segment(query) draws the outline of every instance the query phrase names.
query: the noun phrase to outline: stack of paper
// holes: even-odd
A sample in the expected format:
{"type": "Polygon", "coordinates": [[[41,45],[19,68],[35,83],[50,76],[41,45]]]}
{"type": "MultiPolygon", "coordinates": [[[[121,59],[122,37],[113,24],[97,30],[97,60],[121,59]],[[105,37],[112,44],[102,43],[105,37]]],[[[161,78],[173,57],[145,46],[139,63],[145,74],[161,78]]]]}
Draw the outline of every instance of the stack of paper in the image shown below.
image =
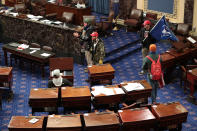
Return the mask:
{"type": "Polygon", "coordinates": [[[13,12],[11,12],[9,13],[15,17],[19,15],[20,14],[13,12]]]}
{"type": "Polygon", "coordinates": [[[126,85],[122,87],[128,91],[139,90],[145,89],[144,88],[144,86],[139,83],[129,83],[126,85]]]}

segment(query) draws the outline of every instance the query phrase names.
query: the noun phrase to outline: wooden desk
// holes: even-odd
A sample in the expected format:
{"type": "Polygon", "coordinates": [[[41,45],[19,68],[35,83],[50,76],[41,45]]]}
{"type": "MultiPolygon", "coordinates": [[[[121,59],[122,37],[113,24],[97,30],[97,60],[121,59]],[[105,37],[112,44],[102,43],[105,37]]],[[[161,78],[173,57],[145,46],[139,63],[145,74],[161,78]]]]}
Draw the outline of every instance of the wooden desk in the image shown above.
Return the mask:
{"type": "Polygon", "coordinates": [[[43,131],[43,126],[44,116],[28,116],[30,117],[26,116],[12,116],[12,117],[9,123],[8,127],[9,131],[43,131]],[[39,119],[36,123],[33,124],[28,121],[34,118],[39,119]]]}
{"type": "Polygon", "coordinates": [[[149,97],[151,96],[152,88],[150,84],[145,80],[134,80],[136,81],[126,82],[123,84],[121,84],[121,88],[125,91],[126,95],[126,101],[135,101],[141,99],[145,99],[145,102],[148,102],[148,97],[149,97]],[[127,84],[128,83],[139,83],[143,85],[144,89],[138,90],[127,91],[123,86],[127,84]]]}
{"type": "Polygon", "coordinates": [[[104,89],[106,88],[107,90],[112,91],[109,95],[107,94],[104,93],[106,92],[100,93],[102,92],[98,89],[101,87],[98,87],[94,89],[92,87],[92,92],[91,92],[94,99],[93,100],[95,105],[100,105],[107,104],[111,105],[118,104],[123,100],[123,96],[126,94],[124,92],[121,87],[120,89],[118,85],[108,85],[104,87],[102,88],[101,86],[102,90],[104,88],[104,89]],[[122,91],[122,92],[118,93],[120,92],[116,92],[116,89],[122,91]],[[100,92],[98,95],[97,92],[100,92]],[[112,93],[114,94],[111,94],[112,93]]]}
{"type": "Polygon", "coordinates": [[[67,79],[71,82],[73,83],[74,77],[73,69],[74,65],[73,66],[74,61],[73,63],[73,58],[71,57],[59,57],[57,58],[51,58],[49,59],[49,63],[50,71],[52,71],[56,69],[60,69],[60,72],[61,70],[63,76],[62,77],[67,79]],[[66,71],[64,72],[69,72],[72,74],[69,74],[65,75],[67,74],[63,72],[66,71]]]}
{"type": "Polygon", "coordinates": [[[58,105],[58,88],[33,88],[35,89],[31,89],[29,97],[29,106],[33,107],[32,108],[32,114],[37,111],[41,108],[41,109],[45,107],[57,107],[58,105]]]}
{"type": "Polygon", "coordinates": [[[96,83],[94,82],[104,83],[102,82],[109,81],[109,84],[112,84],[112,80],[114,77],[115,70],[114,69],[111,65],[112,64],[104,64],[102,65],[93,65],[92,67],[88,67],[88,73],[91,86],[92,85],[96,83]]]}
{"type": "Polygon", "coordinates": [[[0,83],[5,83],[3,82],[8,83],[9,90],[11,90],[12,82],[12,69],[14,68],[10,67],[0,67],[0,83]]]}
{"type": "Polygon", "coordinates": [[[178,125],[179,129],[183,128],[182,127],[182,123],[187,121],[187,119],[188,111],[178,102],[174,103],[164,104],[153,105],[151,108],[153,114],[155,115],[159,125],[159,127],[167,127],[173,125],[178,125]]]}
{"type": "Polygon", "coordinates": [[[175,56],[172,55],[168,53],[163,53],[161,54],[162,62],[162,69],[165,69],[171,67],[176,64],[174,60],[175,60],[175,56]]]}
{"type": "Polygon", "coordinates": [[[104,113],[100,112],[102,113],[87,113],[83,115],[85,123],[85,131],[119,131],[119,124],[120,124],[116,114],[112,112],[108,112],[104,113]]]}
{"type": "Polygon", "coordinates": [[[86,15],[91,15],[91,9],[90,7],[86,8],[79,8],[66,6],[62,6],[50,3],[47,3],[45,7],[46,7],[46,14],[57,13],[57,17],[60,17],[58,18],[62,17],[63,12],[69,12],[74,13],[74,24],[81,25],[83,22],[83,16],[86,15]]]}
{"type": "Polygon", "coordinates": [[[23,50],[17,50],[17,47],[10,46],[10,44],[5,44],[2,46],[3,52],[4,50],[5,64],[8,65],[7,54],[8,52],[21,57],[29,59],[36,62],[40,63],[41,67],[42,74],[43,78],[45,73],[44,68],[44,67],[47,63],[48,65],[49,59],[50,58],[55,56],[55,53],[43,50],[42,49],[38,50],[34,53],[30,54],[30,52],[33,50],[30,50],[31,47],[28,48],[23,50]],[[47,56],[41,56],[42,53],[47,53],[52,55],[45,57],[47,56]]]}
{"type": "Polygon", "coordinates": [[[135,108],[137,109],[120,110],[118,112],[123,128],[123,131],[128,131],[132,130],[137,131],[146,131],[151,129],[149,128],[154,128],[156,123],[156,119],[155,117],[148,108],[135,108]]]}
{"type": "Polygon", "coordinates": [[[90,90],[88,86],[80,86],[78,87],[61,87],[61,97],[62,105],[64,108],[65,109],[78,109],[83,108],[81,109],[85,108],[89,110],[91,110],[91,95],[90,90]]]}
{"type": "Polygon", "coordinates": [[[193,97],[194,97],[194,85],[196,84],[197,80],[197,68],[190,70],[187,72],[187,79],[190,83],[190,88],[189,86],[190,90],[190,96],[193,97]]]}
{"type": "Polygon", "coordinates": [[[47,131],[81,131],[82,127],[81,121],[80,119],[80,115],[78,114],[74,114],[76,115],[67,115],[69,116],[63,115],[52,115],[48,116],[47,126],[46,127],[47,131]]]}

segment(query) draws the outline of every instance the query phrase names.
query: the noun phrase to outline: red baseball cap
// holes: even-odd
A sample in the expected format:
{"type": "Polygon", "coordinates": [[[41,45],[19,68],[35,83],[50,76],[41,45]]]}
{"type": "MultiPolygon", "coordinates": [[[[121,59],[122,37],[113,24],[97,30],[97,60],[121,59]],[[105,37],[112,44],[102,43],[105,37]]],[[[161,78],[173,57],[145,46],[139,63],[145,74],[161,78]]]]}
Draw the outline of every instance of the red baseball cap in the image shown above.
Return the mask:
{"type": "Polygon", "coordinates": [[[89,34],[93,37],[98,37],[98,33],[96,32],[92,32],[92,34],[89,34]]]}
{"type": "Polygon", "coordinates": [[[146,25],[150,25],[152,23],[148,20],[145,20],[143,24],[145,26],[146,25]]]}

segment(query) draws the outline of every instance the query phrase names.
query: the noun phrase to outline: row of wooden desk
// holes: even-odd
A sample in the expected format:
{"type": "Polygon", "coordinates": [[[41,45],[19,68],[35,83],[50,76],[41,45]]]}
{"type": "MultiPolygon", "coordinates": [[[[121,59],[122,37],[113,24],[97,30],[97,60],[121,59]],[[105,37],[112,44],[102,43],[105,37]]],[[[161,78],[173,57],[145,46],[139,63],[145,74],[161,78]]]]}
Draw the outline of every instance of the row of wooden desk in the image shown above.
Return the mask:
{"type": "Polygon", "coordinates": [[[124,101],[135,101],[141,99],[148,99],[151,95],[152,88],[148,83],[146,80],[141,80],[137,81],[131,81],[140,83],[144,88],[145,89],[135,90],[128,90],[124,89],[124,85],[128,84],[126,83],[122,85],[111,85],[103,87],[96,87],[99,88],[103,88],[101,89],[106,91],[100,92],[95,94],[91,92],[88,86],[71,87],[49,88],[35,88],[31,89],[30,95],[29,98],[29,104],[32,108],[32,114],[40,108],[49,107],[55,107],[62,106],[66,108],[64,109],[79,109],[84,108],[89,110],[90,112],[91,108],[91,102],[96,106],[110,104],[118,104],[124,101]],[[94,97],[93,101],[91,101],[91,97],[94,97]],[[106,95],[105,92],[110,92],[106,95]],[[122,90],[117,92],[116,90],[122,90]]]}
{"type": "MultiPolygon", "coordinates": [[[[193,44],[194,47],[192,48],[186,48],[181,52],[177,52],[175,49],[171,49],[162,54],[161,53],[162,61],[162,69],[163,67],[166,73],[167,78],[168,77],[172,71],[173,67],[175,67],[177,65],[186,65],[188,60],[191,60],[197,57],[197,44],[193,44]]],[[[192,84],[190,86],[190,96],[193,97],[194,91],[194,83],[196,79],[197,81],[197,76],[196,69],[191,70],[188,74],[187,72],[187,75],[189,79],[188,79],[192,84]]]]}
{"type": "Polygon", "coordinates": [[[147,107],[131,109],[124,110],[120,110],[116,113],[113,112],[87,113],[79,115],[80,114],[60,115],[49,115],[48,117],[40,116],[13,116],[8,126],[9,131],[17,131],[21,130],[26,131],[24,130],[33,131],[44,131],[42,130],[52,131],[56,130],[61,131],[79,131],[83,130],[88,131],[121,131],[119,130],[126,131],[134,130],[139,131],[148,131],[152,128],[153,129],[158,130],[162,128],[170,128],[173,126],[181,130],[182,123],[187,121],[188,112],[178,101],[173,103],[168,103],[164,104],[152,105],[149,108],[147,107]],[[38,120],[33,124],[29,122],[33,120],[38,120]]]}

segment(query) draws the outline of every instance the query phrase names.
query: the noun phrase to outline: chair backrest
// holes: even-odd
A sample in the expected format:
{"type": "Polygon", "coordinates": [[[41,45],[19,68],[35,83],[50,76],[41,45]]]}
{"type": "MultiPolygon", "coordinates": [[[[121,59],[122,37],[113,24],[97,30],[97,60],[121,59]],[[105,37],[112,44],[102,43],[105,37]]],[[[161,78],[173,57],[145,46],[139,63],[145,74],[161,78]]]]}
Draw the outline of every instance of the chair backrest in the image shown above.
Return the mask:
{"type": "Polygon", "coordinates": [[[36,48],[40,48],[40,45],[37,43],[31,43],[31,46],[36,48]]]}
{"type": "Polygon", "coordinates": [[[177,27],[176,33],[182,35],[187,36],[189,32],[189,27],[191,27],[187,24],[181,23],[179,23],[177,27]]]}
{"type": "Polygon", "coordinates": [[[25,4],[21,3],[22,4],[15,4],[14,7],[17,12],[21,12],[19,11],[24,10],[26,9],[25,4]]]}
{"type": "Polygon", "coordinates": [[[85,15],[83,16],[83,20],[84,22],[87,18],[89,22],[90,21],[91,24],[94,25],[95,25],[96,21],[96,17],[92,15],[85,15]]]}
{"type": "Polygon", "coordinates": [[[141,19],[143,14],[143,10],[139,9],[132,9],[130,16],[130,19],[134,19],[139,20],[141,19]]]}
{"type": "Polygon", "coordinates": [[[74,13],[68,12],[63,12],[62,17],[63,18],[64,18],[66,23],[71,23],[72,22],[74,17],[74,13]]]}
{"type": "Polygon", "coordinates": [[[52,48],[48,46],[43,46],[42,49],[48,51],[52,52],[52,48]]]}
{"type": "Polygon", "coordinates": [[[115,14],[113,10],[112,10],[109,12],[108,21],[112,22],[115,14]]]}
{"type": "Polygon", "coordinates": [[[20,44],[27,44],[28,46],[29,42],[29,41],[22,39],[18,41],[20,44]]]}

